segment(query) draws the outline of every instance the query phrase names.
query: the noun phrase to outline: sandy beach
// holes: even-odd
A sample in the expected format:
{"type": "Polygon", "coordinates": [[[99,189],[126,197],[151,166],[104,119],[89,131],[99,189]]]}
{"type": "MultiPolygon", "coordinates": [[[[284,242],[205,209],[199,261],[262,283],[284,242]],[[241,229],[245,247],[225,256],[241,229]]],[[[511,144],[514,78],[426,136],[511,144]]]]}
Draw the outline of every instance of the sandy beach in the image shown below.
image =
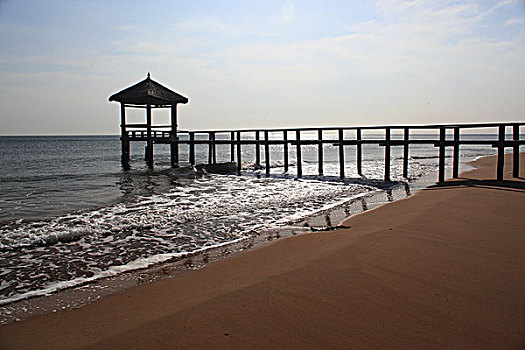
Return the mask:
{"type": "Polygon", "coordinates": [[[496,182],[495,157],[482,158],[475,163],[477,169],[462,174],[460,179],[423,190],[410,197],[349,218],[342,223],[349,228],[303,235],[280,240],[258,249],[239,253],[198,270],[185,272],[173,278],[143,285],[102,299],[82,308],[40,316],[0,327],[0,349],[146,349],[159,348],[182,349],[427,349],[521,349],[525,348],[525,199],[525,155],[521,154],[521,179],[512,178],[512,155],[506,155],[505,182],[496,182]]]}

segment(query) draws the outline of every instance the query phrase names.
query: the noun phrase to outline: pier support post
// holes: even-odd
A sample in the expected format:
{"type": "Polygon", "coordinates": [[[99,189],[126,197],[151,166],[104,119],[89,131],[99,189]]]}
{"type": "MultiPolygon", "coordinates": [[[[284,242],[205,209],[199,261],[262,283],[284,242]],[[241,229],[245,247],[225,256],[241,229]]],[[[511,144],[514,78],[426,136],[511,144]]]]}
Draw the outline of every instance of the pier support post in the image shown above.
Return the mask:
{"type": "Polygon", "coordinates": [[[151,103],[148,102],[147,105],[146,109],[147,113],[147,136],[146,157],[146,161],[147,165],[151,170],[153,167],[153,142],[151,128],[152,124],[151,109],[151,103]]]}
{"type": "Polygon", "coordinates": [[[446,131],[445,127],[440,127],[439,149],[439,167],[438,182],[442,184],[445,180],[445,147],[446,131]]]}
{"type": "Polygon", "coordinates": [[[356,130],[356,137],[357,141],[356,148],[356,154],[357,160],[356,158],[357,168],[357,173],[360,175],[362,175],[362,145],[360,141],[361,141],[361,129],[359,128],[357,129],[356,130]]]}
{"type": "Polygon", "coordinates": [[[344,138],[344,129],[340,129],[338,130],[339,138],[339,156],[340,174],[340,178],[344,180],[345,175],[345,171],[344,166],[345,168],[344,155],[344,146],[343,142],[344,138]]]}
{"type": "Polygon", "coordinates": [[[300,130],[296,130],[296,137],[297,145],[296,143],[297,159],[297,177],[301,177],[302,175],[302,163],[301,146],[301,142],[300,144],[301,138],[301,132],[300,130]]]}
{"type": "Polygon", "coordinates": [[[322,176],[324,171],[323,166],[323,149],[324,145],[322,141],[323,141],[323,130],[319,129],[321,130],[318,130],[318,138],[319,142],[318,147],[318,172],[320,176],[322,176]]]}
{"type": "Polygon", "coordinates": [[[230,147],[231,162],[233,163],[235,159],[235,146],[233,142],[235,139],[235,133],[233,130],[230,134],[230,140],[232,141],[230,147]]]}
{"type": "Polygon", "coordinates": [[[498,139],[497,150],[498,148],[497,155],[497,181],[503,181],[504,175],[504,152],[505,130],[505,126],[501,124],[498,128],[498,139]]]}
{"type": "Polygon", "coordinates": [[[171,167],[178,167],[179,160],[178,149],[179,148],[178,143],[175,142],[178,140],[178,137],[175,137],[170,144],[170,149],[171,163],[171,167]]]}
{"type": "Polygon", "coordinates": [[[178,166],[179,160],[179,144],[172,141],[177,141],[179,140],[177,132],[177,113],[176,104],[171,105],[171,128],[172,126],[170,141],[171,139],[170,145],[171,167],[175,167],[178,166]]]}
{"type": "Polygon", "coordinates": [[[129,164],[130,160],[130,144],[128,134],[126,128],[125,105],[125,104],[121,102],[121,153],[122,151],[121,159],[121,163],[124,170],[129,170],[130,168],[129,164]]]}
{"type": "Polygon", "coordinates": [[[391,131],[389,127],[385,128],[385,171],[384,180],[386,181],[390,181],[390,159],[391,155],[390,144],[390,139],[391,135],[390,131],[391,131]]]}
{"type": "Polygon", "coordinates": [[[215,132],[209,132],[209,145],[208,164],[216,164],[216,151],[215,136],[215,132]]]}
{"type": "Polygon", "coordinates": [[[256,139],[255,148],[255,157],[256,155],[255,164],[257,169],[260,168],[260,136],[259,131],[256,131],[255,134],[255,141],[256,139]]]}
{"type": "Polygon", "coordinates": [[[122,166],[124,170],[129,170],[130,168],[130,142],[128,138],[127,132],[123,135],[123,139],[122,146],[123,148],[122,153],[122,157],[121,162],[122,160],[122,166]]]}
{"type": "Polygon", "coordinates": [[[217,152],[216,148],[217,146],[215,142],[216,138],[216,134],[214,131],[212,134],[212,160],[213,164],[216,164],[217,162],[217,152]]]}
{"type": "MultiPolygon", "coordinates": [[[[518,144],[514,144],[513,149],[513,177],[517,178],[518,176],[519,178],[520,159],[519,150],[519,146],[518,144]]],[[[519,132],[519,124],[515,124],[514,126],[513,124],[513,140],[515,141],[519,141],[520,137],[519,132]]]]}
{"type": "Polygon", "coordinates": [[[454,127],[454,136],[453,157],[453,173],[452,177],[454,178],[458,178],[459,176],[459,143],[458,143],[460,136],[460,128],[458,127],[454,127]]]}
{"type": "Polygon", "coordinates": [[[403,152],[404,150],[403,157],[403,176],[404,178],[408,178],[408,172],[409,152],[409,147],[410,129],[406,127],[405,129],[404,127],[404,147],[403,152]]]}
{"type": "Polygon", "coordinates": [[[241,138],[241,132],[239,131],[237,131],[237,174],[240,175],[241,175],[242,165],[242,161],[241,138]]]}
{"type": "Polygon", "coordinates": [[[270,159],[270,152],[268,140],[269,140],[269,133],[266,129],[264,132],[264,136],[265,144],[264,143],[265,151],[265,159],[266,175],[269,175],[270,173],[270,166],[271,168],[270,159]]]}
{"type": "Polygon", "coordinates": [[[283,149],[284,167],[284,172],[287,173],[289,168],[288,149],[288,132],[289,131],[285,130],[283,132],[283,141],[284,141],[283,145],[283,149]]]}
{"type": "Polygon", "coordinates": [[[212,145],[211,141],[212,137],[212,132],[208,133],[208,164],[212,164],[212,145]]]}
{"type": "Polygon", "coordinates": [[[189,135],[189,141],[190,139],[189,146],[189,161],[192,166],[196,165],[195,164],[195,144],[194,142],[195,138],[195,134],[194,132],[190,132],[189,135]]]}

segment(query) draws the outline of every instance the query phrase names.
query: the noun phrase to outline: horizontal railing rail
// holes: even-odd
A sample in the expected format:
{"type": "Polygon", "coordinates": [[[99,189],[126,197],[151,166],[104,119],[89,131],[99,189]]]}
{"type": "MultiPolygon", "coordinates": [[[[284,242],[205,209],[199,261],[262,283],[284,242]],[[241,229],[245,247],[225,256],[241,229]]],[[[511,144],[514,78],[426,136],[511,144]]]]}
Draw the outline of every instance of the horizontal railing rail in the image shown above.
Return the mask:
{"type": "Polygon", "coordinates": [[[445,124],[417,125],[419,124],[405,125],[393,125],[371,126],[358,126],[320,127],[280,128],[252,129],[236,129],[214,130],[197,130],[185,131],[185,133],[200,133],[204,134],[212,132],[216,133],[247,132],[262,132],[266,131],[271,132],[281,132],[286,131],[290,132],[301,131],[315,131],[319,130],[326,131],[336,131],[342,129],[346,131],[353,130],[375,130],[373,129],[383,130],[388,128],[392,130],[400,130],[408,128],[411,129],[437,129],[444,127],[449,129],[457,127],[465,129],[484,128],[491,128],[498,127],[501,125],[511,126],[516,125],[521,126],[525,125],[525,122],[496,122],[492,123],[474,123],[445,124]]]}

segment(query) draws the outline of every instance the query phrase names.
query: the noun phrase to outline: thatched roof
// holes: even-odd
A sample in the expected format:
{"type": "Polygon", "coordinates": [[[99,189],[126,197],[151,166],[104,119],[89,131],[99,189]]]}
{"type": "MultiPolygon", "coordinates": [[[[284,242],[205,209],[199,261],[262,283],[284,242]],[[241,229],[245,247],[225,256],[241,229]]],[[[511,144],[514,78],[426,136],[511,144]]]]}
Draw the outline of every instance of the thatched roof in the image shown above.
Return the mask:
{"type": "Polygon", "coordinates": [[[148,103],[158,105],[168,105],[180,103],[186,104],[189,99],[175,92],[152,80],[149,73],[146,79],[109,97],[109,101],[116,101],[124,103],[141,105],[148,103]]]}

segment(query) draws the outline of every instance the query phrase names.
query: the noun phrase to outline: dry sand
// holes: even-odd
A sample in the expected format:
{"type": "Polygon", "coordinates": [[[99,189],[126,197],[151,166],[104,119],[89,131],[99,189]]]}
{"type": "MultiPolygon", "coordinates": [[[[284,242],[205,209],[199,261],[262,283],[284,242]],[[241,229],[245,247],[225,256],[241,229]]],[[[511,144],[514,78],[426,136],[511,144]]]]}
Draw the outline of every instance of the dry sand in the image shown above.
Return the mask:
{"type": "MultiPolygon", "coordinates": [[[[343,223],[351,228],[284,239],[259,249],[241,253],[196,271],[188,271],[174,278],[137,287],[103,299],[80,309],[42,316],[0,327],[0,349],[77,348],[102,349],[138,348],[209,349],[253,348],[276,349],[482,349],[525,348],[525,185],[523,179],[501,182],[482,180],[495,178],[494,156],[477,162],[479,169],[462,175],[461,180],[421,191],[411,197],[350,218],[343,223]]],[[[520,174],[524,174],[525,158],[522,154],[520,174]]],[[[511,170],[510,166],[505,169],[507,177],[511,170]]]]}

